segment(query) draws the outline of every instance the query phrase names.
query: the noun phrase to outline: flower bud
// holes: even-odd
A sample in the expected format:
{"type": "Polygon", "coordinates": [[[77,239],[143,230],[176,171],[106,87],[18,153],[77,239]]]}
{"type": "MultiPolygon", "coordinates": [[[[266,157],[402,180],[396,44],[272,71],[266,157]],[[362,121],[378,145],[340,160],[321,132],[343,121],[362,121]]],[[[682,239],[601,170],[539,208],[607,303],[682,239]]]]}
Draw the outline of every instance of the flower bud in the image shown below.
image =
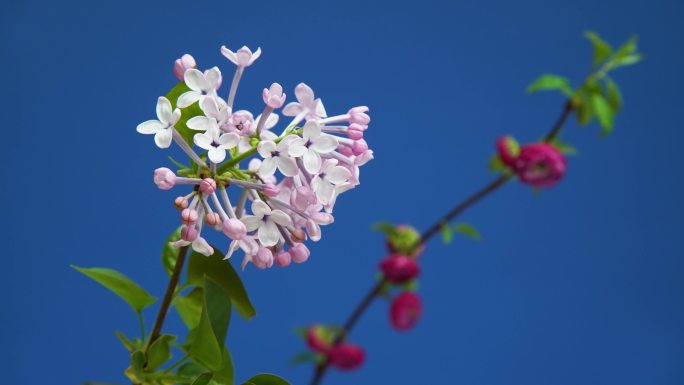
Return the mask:
{"type": "Polygon", "coordinates": [[[303,230],[299,229],[295,229],[290,233],[293,241],[296,242],[300,243],[305,241],[306,239],[306,234],[303,230]]]}
{"type": "Polygon", "coordinates": [[[271,183],[267,183],[264,185],[264,189],[263,191],[266,196],[271,197],[275,197],[280,194],[280,189],[275,184],[271,183]]]}
{"type": "Polygon", "coordinates": [[[506,166],[513,167],[516,160],[520,153],[520,147],[517,141],[511,136],[501,136],[497,141],[496,145],[499,156],[501,160],[506,166]]]}
{"type": "Polygon", "coordinates": [[[337,148],[338,152],[345,156],[353,156],[354,154],[352,148],[348,146],[346,146],[342,145],[337,148]]]}
{"type": "Polygon", "coordinates": [[[238,219],[234,218],[228,218],[223,221],[223,227],[222,229],[225,235],[234,240],[239,240],[243,238],[246,234],[246,227],[243,222],[238,219]]]}
{"type": "Polygon", "coordinates": [[[177,197],[174,201],[174,207],[179,210],[182,210],[188,207],[189,203],[188,199],[184,197],[177,197]]]}
{"type": "Polygon", "coordinates": [[[221,224],[222,223],[219,214],[215,212],[211,212],[213,213],[207,213],[204,218],[205,222],[208,226],[214,227],[221,224]]]}
{"type": "Polygon", "coordinates": [[[184,226],[181,231],[181,239],[188,242],[192,242],[196,240],[199,235],[199,233],[197,229],[193,226],[184,226]]]}
{"type": "Polygon", "coordinates": [[[206,178],[201,181],[199,186],[201,191],[205,194],[207,195],[211,195],[216,189],[217,185],[214,179],[208,178],[206,178]]]}
{"type": "Polygon", "coordinates": [[[404,255],[396,254],[394,255],[390,255],[383,259],[379,265],[384,277],[393,284],[403,284],[417,277],[420,273],[420,269],[415,259],[409,257],[404,255]]]}
{"type": "Polygon", "coordinates": [[[262,246],[259,249],[257,253],[253,256],[252,261],[255,266],[260,269],[264,269],[272,267],[274,260],[273,254],[270,249],[262,246]]]}
{"type": "Polygon", "coordinates": [[[366,113],[369,109],[365,105],[360,107],[354,107],[348,111],[349,117],[349,122],[353,124],[365,125],[369,124],[371,119],[366,113]]]}
{"type": "Polygon", "coordinates": [[[273,83],[268,89],[265,88],[262,93],[263,100],[266,105],[274,109],[282,107],[286,99],[286,94],[283,93],[283,90],[281,85],[277,83],[273,83]]]}
{"type": "Polygon", "coordinates": [[[557,183],[564,176],[566,169],[566,160],[562,153],[552,145],[545,143],[537,143],[528,145],[522,147],[519,155],[515,162],[514,168],[521,182],[532,185],[534,187],[549,187],[557,183]]]}
{"type": "Polygon", "coordinates": [[[297,243],[290,249],[290,253],[295,263],[302,263],[307,261],[310,255],[309,249],[302,243],[297,243]]]}
{"type": "Polygon", "coordinates": [[[365,361],[365,351],[359,346],[347,343],[344,343],[337,346],[332,347],[328,353],[328,361],[332,366],[342,370],[352,370],[357,368],[365,361]]]}
{"type": "Polygon", "coordinates": [[[292,260],[290,253],[286,251],[282,251],[275,256],[275,263],[280,267],[286,267],[290,265],[292,260]]]}
{"type": "Polygon", "coordinates": [[[332,345],[331,337],[332,339],[332,334],[326,332],[326,327],[319,325],[313,325],[307,329],[306,334],[306,342],[309,348],[313,351],[321,353],[327,353],[332,345]]]}
{"type": "Polygon", "coordinates": [[[153,177],[154,182],[158,188],[164,190],[168,190],[175,186],[176,176],[169,168],[161,167],[163,168],[157,168],[154,172],[154,179],[153,177]]]}
{"type": "Polygon", "coordinates": [[[177,59],[174,64],[174,74],[180,81],[184,81],[184,75],[186,70],[192,68],[196,68],[196,64],[195,60],[192,56],[188,54],[184,54],[181,58],[177,59]]]}
{"type": "Polygon", "coordinates": [[[394,232],[388,235],[386,240],[388,249],[392,253],[401,254],[416,258],[423,251],[423,245],[419,243],[421,242],[420,233],[414,228],[407,225],[397,225],[394,232]]]}
{"type": "Polygon", "coordinates": [[[297,188],[296,188],[290,196],[290,204],[296,208],[302,210],[306,210],[309,206],[317,204],[317,198],[314,191],[310,187],[306,186],[302,186],[297,188]]]}
{"type": "Polygon", "coordinates": [[[347,129],[347,135],[350,139],[354,140],[358,140],[363,138],[363,132],[361,131],[353,130],[349,129],[348,131],[347,129]]]}
{"type": "Polygon", "coordinates": [[[410,292],[404,292],[393,299],[390,308],[390,320],[392,325],[396,330],[405,331],[414,327],[421,315],[422,311],[422,302],[420,298],[416,293],[410,292]]]}
{"type": "Polygon", "coordinates": [[[363,154],[367,149],[368,151],[368,146],[365,140],[364,139],[354,140],[352,147],[352,151],[354,155],[359,155],[363,154]]]}
{"type": "Polygon", "coordinates": [[[199,216],[198,212],[194,209],[190,208],[187,208],[182,210],[181,215],[181,220],[185,225],[192,226],[196,224],[199,218],[199,216]]]}

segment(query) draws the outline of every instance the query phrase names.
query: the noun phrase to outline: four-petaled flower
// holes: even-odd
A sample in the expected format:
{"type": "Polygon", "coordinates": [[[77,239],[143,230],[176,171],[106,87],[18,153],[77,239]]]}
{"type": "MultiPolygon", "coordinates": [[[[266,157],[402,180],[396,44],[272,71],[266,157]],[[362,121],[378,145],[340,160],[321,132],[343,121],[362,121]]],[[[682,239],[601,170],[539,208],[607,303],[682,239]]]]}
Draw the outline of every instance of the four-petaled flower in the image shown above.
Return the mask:
{"type": "Polygon", "coordinates": [[[196,134],[194,137],[194,143],[201,148],[208,151],[208,156],[212,163],[220,163],[225,159],[227,150],[234,148],[240,142],[240,137],[234,133],[222,133],[217,129],[210,129],[204,133],[196,134]]]}
{"type": "Polygon", "coordinates": [[[256,200],[252,204],[251,208],[254,215],[247,215],[241,219],[249,232],[257,230],[257,237],[263,246],[269,247],[277,244],[281,236],[278,226],[287,226],[291,223],[290,218],[287,214],[280,210],[272,210],[267,204],[260,200],[256,200]]]}
{"type": "Polygon", "coordinates": [[[299,83],[295,89],[295,95],[298,101],[299,102],[291,102],[287,104],[283,110],[283,114],[287,116],[296,116],[301,114],[308,120],[316,120],[321,118],[325,118],[327,114],[320,98],[314,98],[314,92],[309,86],[304,83],[299,83]]]}
{"type": "Polygon", "coordinates": [[[187,69],[184,75],[185,84],[190,88],[190,90],[180,95],[177,103],[179,108],[184,108],[189,106],[198,101],[199,101],[202,106],[202,101],[208,96],[216,96],[216,91],[219,87],[222,80],[221,73],[217,66],[203,72],[193,68],[187,69]]]}
{"type": "Polygon", "coordinates": [[[302,157],[304,168],[311,174],[317,173],[321,167],[321,154],[327,154],[338,148],[338,141],[334,136],[323,134],[322,135],[320,125],[314,121],[308,121],[303,128],[302,138],[298,138],[292,141],[289,147],[289,154],[293,157],[302,157]]]}
{"type": "Polygon", "coordinates": [[[235,52],[232,51],[225,46],[221,46],[221,53],[228,59],[237,66],[245,68],[253,64],[255,60],[259,58],[261,54],[261,49],[259,48],[253,53],[248,47],[244,46],[235,52]]]}
{"type": "Polygon", "coordinates": [[[156,145],[160,148],[167,148],[170,146],[172,139],[172,130],[182,114],[178,108],[172,110],[171,102],[166,97],[159,97],[156,108],[156,113],[159,120],[149,120],[139,124],[137,127],[137,132],[144,134],[155,134],[154,138],[156,145]]]}
{"type": "Polygon", "coordinates": [[[335,193],[335,187],[344,184],[351,176],[350,171],[346,168],[341,166],[337,166],[337,159],[329,159],[323,162],[320,172],[312,179],[311,185],[319,200],[323,205],[330,203],[335,193]]]}
{"type": "Polygon", "coordinates": [[[260,142],[257,148],[258,153],[264,158],[259,168],[258,174],[262,177],[268,177],[273,175],[277,168],[284,176],[294,176],[298,174],[299,170],[294,159],[290,157],[288,153],[289,145],[292,141],[296,140],[297,136],[293,135],[289,135],[277,144],[273,141],[268,140],[260,142]]]}

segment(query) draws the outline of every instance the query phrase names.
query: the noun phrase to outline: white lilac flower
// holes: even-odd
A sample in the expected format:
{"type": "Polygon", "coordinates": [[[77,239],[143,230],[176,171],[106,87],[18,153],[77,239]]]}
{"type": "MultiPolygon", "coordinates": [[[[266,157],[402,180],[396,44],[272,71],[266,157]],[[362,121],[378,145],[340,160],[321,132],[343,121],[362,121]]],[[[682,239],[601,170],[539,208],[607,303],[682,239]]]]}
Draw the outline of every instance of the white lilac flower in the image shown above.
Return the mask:
{"type": "Polygon", "coordinates": [[[234,64],[239,67],[247,67],[251,65],[260,57],[261,53],[260,47],[253,53],[248,47],[244,46],[235,52],[232,51],[225,46],[221,46],[221,53],[234,64]]]}
{"type": "Polygon", "coordinates": [[[260,176],[267,177],[274,175],[276,169],[286,176],[294,176],[298,174],[298,169],[295,160],[288,155],[289,142],[295,141],[297,137],[293,135],[289,135],[277,144],[272,140],[262,141],[257,147],[258,153],[264,158],[258,171],[260,176]]]}
{"type": "Polygon", "coordinates": [[[343,184],[352,176],[348,169],[337,165],[337,159],[329,159],[324,161],[319,173],[313,177],[311,185],[317,197],[322,204],[328,204],[332,200],[335,193],[335,187],[343,184]]]}
{"type": "Polygon", "coordinates": [[[204,116],[196,116],[189,119],[186,124],[188,128],[199,131],[219,130],[221,126],[225,126],[227,123],[231,115],[230,110],[222,100],[212,97],[206,97],[201,101],[200,106],[201,110],[204,112],[204,116]]]}
{"type": "Polygon", "coordinates": [[[338,147],[338,140],[333,136],[321,133],[321,129],[318,123],[314,121],[308,121],[303,128],[303,137],[293,140],[289,147],[289,154],[293,157],[302,157],[303,163],[306,170],[312,175],[319,172],[321,165],[321,154],[328,154],[338,147]]]}
{"type": "Polygon", "coordinates": [[[308,120],[315,120],[325,118],[327,114],[320,98],[314,98],[314,92],[309,86],[304,83],[299,83],[295,89],[295,94],[297,101],[288,103],[283,110],[283,114],[287,116],[300,116],[308,120]]]}
{"type": "Polygon", "coordinates": [[[201,148],[208,151],[208,156],[212,163],[219,163],[226,159],[226,151],[235,147],[236,147],[240,139],[238,135],[234,133],[223,133],[217,129],[211,129],[203,133],[194,135],[194,143],[201,148]]]}
{"type": "Polygon", "coordinates": [[[174,125],[180,120],[181,113],[179,109],[173,109],[169,100],[164,97],[159,97],[157,102],[156,111],[158,120],[149,120],[142,123],[137,126],[137,132],[144,134],[155,134],[154,138],[156,145],[160,148],[168,148],[172,142],[174,125]]]}
{"type": "Polygon", "coordinates": [[[248,215],[241,218],[246,227],[248,232],[257,231],[257,237],[263,246],[269,247],[277,244],[281,236],[278,226],[288,226],[292,223],[290,217],[282,211],[277,209],[273,210],[263,201],[257,200],[252,203],[252,209],[253,215],[248,215]]]}
{"type": "Polygon", "coordinates": [[[219,87],[222,80],[221,73],[217,66],[203,72],[193,68],[187,69],[184,75],[185,84],[191,89],[178,97],[178,107],[183,108],[187,107],[198,101],[202,104],[203,99],[207,96],[216,96],[216,91],[219,87]]]}

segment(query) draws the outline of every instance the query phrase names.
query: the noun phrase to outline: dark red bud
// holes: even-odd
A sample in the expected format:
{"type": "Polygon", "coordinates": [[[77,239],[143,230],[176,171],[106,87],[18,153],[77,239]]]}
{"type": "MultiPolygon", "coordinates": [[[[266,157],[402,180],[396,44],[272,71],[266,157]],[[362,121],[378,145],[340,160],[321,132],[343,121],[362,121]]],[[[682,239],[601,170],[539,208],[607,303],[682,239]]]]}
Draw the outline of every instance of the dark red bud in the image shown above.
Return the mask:
{"type": "Polygon", "coordinates": [[[420,273],[420,269],[415,259],[409,257],[404,255],[396,254],[392,254],[383,259],[379,265],[380,268],[385,278],[392,283],[397,284],[403,284],[417,277],[420,273]]]}
{"type": "Polygon", "coordinates": [[[342,344],[332,348],[328,354],[328,360],[331,366],[335,367],[342,370],[352,370],[357,368],[362,365],[365,359],[365,352],[361,347],[351,344],[342,344]]]}
{"type": "Polygon", "coordinates": [[[395,297],[390,306],[390,320],[393,327],[400,331],[405,331],[413,328],[419,319],[422,313],[422,302],[419,296],[413,292],[405,292],[395,297]]]}

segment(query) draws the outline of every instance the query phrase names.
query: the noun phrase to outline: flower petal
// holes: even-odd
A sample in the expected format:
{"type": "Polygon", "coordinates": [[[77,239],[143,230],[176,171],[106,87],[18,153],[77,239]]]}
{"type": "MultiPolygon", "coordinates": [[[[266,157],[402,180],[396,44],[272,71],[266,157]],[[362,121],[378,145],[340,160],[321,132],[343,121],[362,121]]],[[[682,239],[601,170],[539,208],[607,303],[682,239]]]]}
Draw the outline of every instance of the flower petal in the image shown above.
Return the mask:
{"type": "Polygon", "coordinates": [[[233,63],[237,65],[238,63],[236,54],[225,46],[222,46],[221,48],[221,52],[224,57],[225,57],[233,63]]]}
{"type": "Polygon", "coordinates": [[[277,146],[276,145],[273,141],[263,141],[258,144],[257,148],[258,154],[264,158],[270,158],[272,152],[276,151],[277,146]]]}
{"type": "Polygon", "coordinates": [[[306,153],[307,152],[307,148],[305,147],[305,143],[304,139],[300,138],[297,139],[292,141],[288,147],[288,151],[289,155],[296,158],[296,157],[300,157],[306,153]]]}
{"type": "Polygon", "coordinates": [[[334,189],[332,185],[325,180],[321,180],[321,181],[318,185],[316,190],[316,194],[320,202],[325,205],[330,202],[332,198],[334,193],[334,189]]]}
{"type": "Polygon", "coordinates": [[[188,128],[198,131],[208,131],[214,128],[218,129],[215,119],[202,116],[195,116],[188,120],[186,124],[188,128]]]}
{"type": "Polygon", "coordinates": [[[267,247],[274,246],[277,244],[280,238],[280,234],[276,225],[274,222],[269,221],[260,227],[257,234],[258,238],[262,245],[267,247]]]}
{"type": "Polygon", "coordinates": [[[202,90],[207,91],[212,90],[216,90],[220,84],[221,80],[221,73],[218,67],[215,66],[205,72],[206,84],[206,88],[202,88],[202,90]]]}
{"type": "Polygon", "coordinates": [[[235,133],[226,133],[228,134],[224,134],[219,137],[218,142],[221,146],[222,147],[229,149],[233,148],[238,144],[240,140],[240,136],[235,133]]]}
{"type": "Polygon", "coordinates": [[[331,152],[337,148],[339,144],[337,139],[333,136],[329,135],[322,135],[313,141],[311,146],[316,152],[325,154],[331,152]]]}
{"type": "Polygon", "coordinates": [[[212,147],[208,152],[208,156],[210,160],[214,163],[219,163],[226,159],[226,151],[224,148],[218,147],[212,147]]]}
{"type": "Polygon", "coordinates": [[[159,131],[158,131],[155,135],[154,139],[156,144],[159,148],[169,148],[172,141],[172,131],[169,129],[164,129],[159,131]]]}
{"type": "Polygon", "coordinates": [[[207,133],[204,133],[200,134],[195,134],[193,138],[193,142],[199,147],[205,150],[209,150],[213,148],[212,144],[213,140],[211,136],[207,133]]]}
{"type": "Polygon", "coordinates": [[[296,102],[290,102],[284,107],[282,111],[283,115],[288,116],[295,116],[300,113],[303,109],[300,103],[296,102]]]}
{"type": "Polygon", "coordinates": [[[315,151],[309,148],[303,155],[303,160],[304,168],[311,174],[315,174],[319,172],[321,167],[321,158],[319,154],[315,151]]]}
{"type": "Polygon", "coordinates": [[[274,175],[274,174],[276,170],[277,166],[276,158],[270,158],[270,157],[263,160],[259,168],[258,173],[262,178],[266,178],[274,175]]]}
{"type": "Polygon", "coordinates": [[[157,120],[149,120],[139,124],[136,129],[138,133],[145,134],[154,134],[166,127],[167,125],[157,120]]]}
{"type": "Polygon", "coordinates": [[[214,252],[214,250],[203,237],[199,237],[192,242],[192,246],[193,250],[205,256],[211,256],[214,252]]]}
{"type": "Polygon", "coordinates": [[[252,204],[251,208],[254,215],[259,218],[263,218],[266,215],[270,215],[271,213],[271,209],[267,204],[260,200],[255,200],[252,204]]]}
{"type": "Polygon", "coordinates": [[[288,216],[285,212],[275,209],[277,210],[272,210],[269,218],[274,222],[282,226],[287,226],[291,225],[291,219],[289,215],[288,216]]]}
{"type": "Polygon", "coordinates": [[[290,177],[297,175],[299,171],[295,162],[294,159],[284,156],[280,156],[276,158],[278,168],[283,175],[290,177]]]}
{"type": "Polygon", "coordinates": [[[312,141],[316,140],[321,134],[321,130],[320,126],[317,122],[313,121],[307,121],[303,128],[303,135],[302,135],[305,141],[311,140],[312,141]]]}
{"type": "MultiPolygon", "coordinates": [[[[196,91],[206,90],[208,87],[207,81],[204,74],[200,71],[194,68],[190,68],[185,71],[184,76],[184,80],[186,84],[191,90],[196,91]]],[[[180,99],[179,104],[180,106],[180,99]]]]}
{"type": "Polygon", "coordinates": [[[156,109],[156,113],[158,118],[161,122],[166,124],[170,124],[172,119],[172,107],[170,101],[166,98],[162,96],[158,98],[156,109]]]}
{"type": "Polygon", "coordinates": [[[298,101],[306,107],[304,108],[310,108],[314,99],[314,92],[309,86],[304,83],[299,83],[295,89],[295,94],[298,101]]]}
{"type": "Polygon", "coordinates": [[[191,105],[200,100],[201,96],[201,92],[197,91],[187,91],[179,96],[177,103],[178,107],[181,108],[185,108],[191,105]]]}
{"type": "Polygon", "coordinates": [[[246,215],[239,219],[245,224],[245,226],[248,232],[250,232],[256,230],[263,223],[261,219],[262,218],[257,217],[253,215],[246,215]]]}
{"type": "Polygon", "coordinates": [[[336,166],[328,169],[327,170],[325,178],[329,181],[334,184],[340,184],[346,182],[351,176],[350,171],[344,167],[340,166],[336,166]]]}

